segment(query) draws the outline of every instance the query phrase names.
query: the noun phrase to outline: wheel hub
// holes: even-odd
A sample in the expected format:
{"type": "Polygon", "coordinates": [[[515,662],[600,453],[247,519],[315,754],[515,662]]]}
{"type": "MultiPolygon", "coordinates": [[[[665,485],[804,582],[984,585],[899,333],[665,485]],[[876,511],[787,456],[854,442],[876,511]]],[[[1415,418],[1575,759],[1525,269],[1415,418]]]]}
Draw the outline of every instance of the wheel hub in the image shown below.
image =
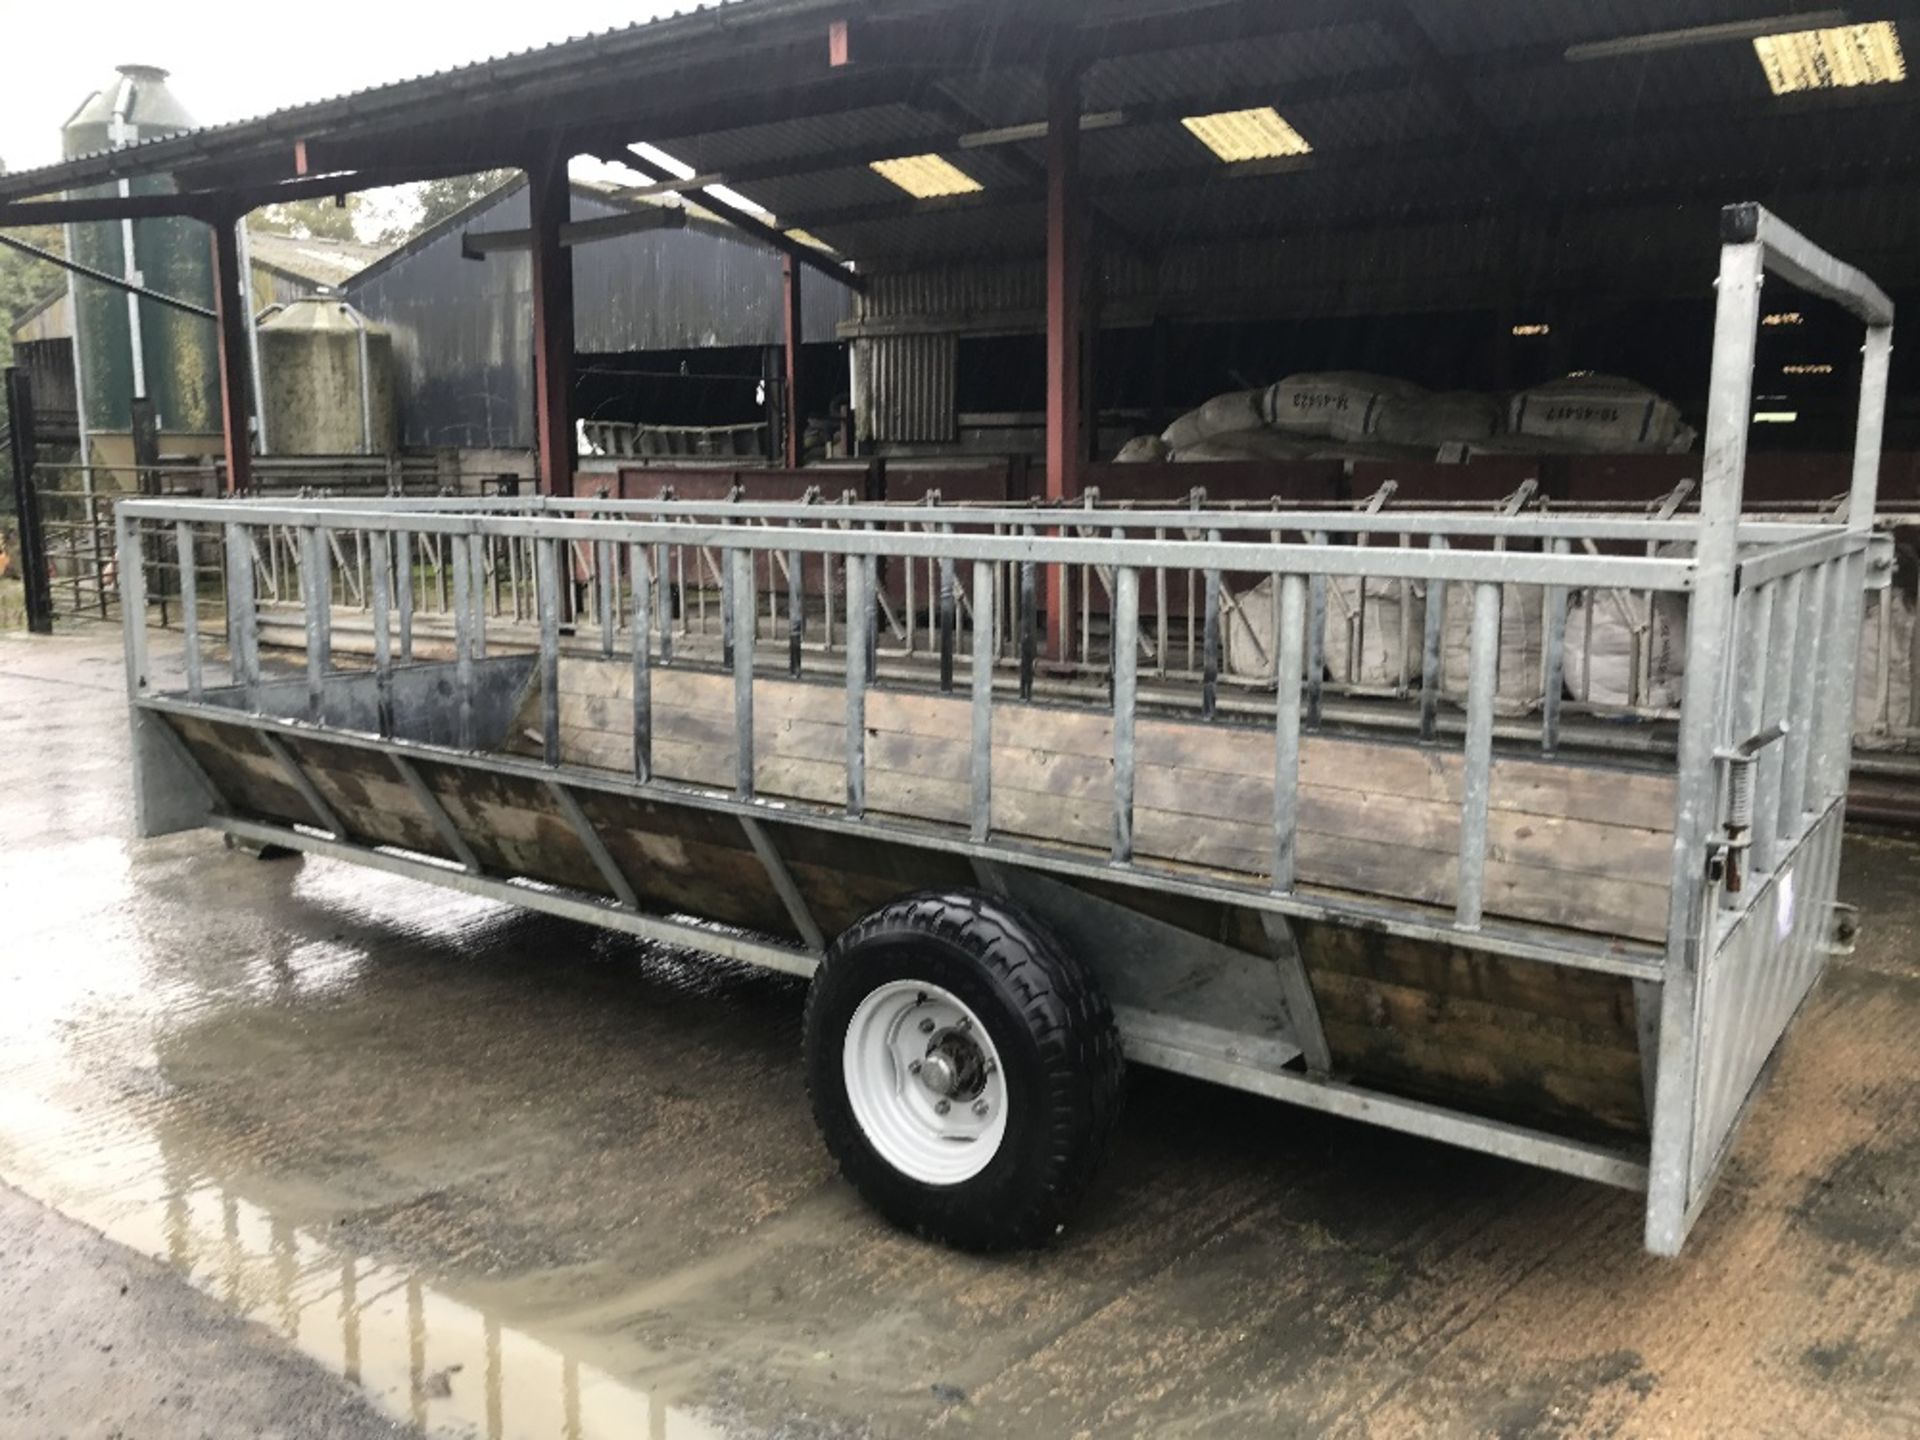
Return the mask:
{"type": "Polygon", "coordinates": [[[952,993],[931,984],[899,980],[879,986],[855,1009],[844,1041],[843,1066],[849,1100],[866,1137],[889,1163],[914,1178],[930,1184],[958,1184],[982,1170],[998,1149],[1006,1127],[1007,1091],[997,1052],[975,1014],[952,993]]]}

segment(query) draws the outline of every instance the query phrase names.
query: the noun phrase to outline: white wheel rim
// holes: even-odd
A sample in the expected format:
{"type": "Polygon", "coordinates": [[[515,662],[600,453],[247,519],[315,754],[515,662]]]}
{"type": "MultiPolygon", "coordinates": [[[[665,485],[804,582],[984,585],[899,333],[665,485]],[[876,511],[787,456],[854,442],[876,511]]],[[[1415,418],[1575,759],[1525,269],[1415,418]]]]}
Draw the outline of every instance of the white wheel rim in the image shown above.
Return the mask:
{"type": "Polygon", "coordinates": [[[843,1044],[843,1075],[851,1110],[868,1142],[894,1169],[919,1182],[935,1186],[961,1184],[982,1172],[1000,1148],[1006,1129],[1007,1092],[1004,1071],[990,1035],[971,1009],[944,988],[918,981],[893,981],[876,988],[860,1003],[850,1019],[843,1044]]]}

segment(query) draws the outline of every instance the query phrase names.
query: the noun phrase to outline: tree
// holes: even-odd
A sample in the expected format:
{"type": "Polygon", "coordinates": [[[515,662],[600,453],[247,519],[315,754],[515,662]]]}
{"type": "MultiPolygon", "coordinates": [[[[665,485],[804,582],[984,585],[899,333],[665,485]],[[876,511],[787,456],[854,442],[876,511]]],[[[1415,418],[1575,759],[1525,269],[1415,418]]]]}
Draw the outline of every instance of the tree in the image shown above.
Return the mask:
{"type": "MultiPolygon", "coordinates": [[[[0,247],[0,368],[12,362],[12,332],[15,325],[30,310],[64,285],[64,274],[58,267],[7,247],[0,247]]],[[[10,236],[56,254],[65,254],[61,227],[45,226],[9,231],[10,236]]]]}
{"type": "Polygon", "coordinates": [[[313,238],[351,241],[359,238],[354,219],[364,206],[360,196],[348,196],[346,206],[339,206],[330,198],[284,202],[266,207],[249,217],[249,227],[257,232],[286,235],[301,239],[313,238]]]}
{"type": "Polygon", "coordinates": [[[495,169],[468,175],[425,182],[418,186],[416,197],[421,212],[410,225],[381,237],[384,242],[399,244],[451,216],[513,179],[517,173],[510,169],[495,169]]]}

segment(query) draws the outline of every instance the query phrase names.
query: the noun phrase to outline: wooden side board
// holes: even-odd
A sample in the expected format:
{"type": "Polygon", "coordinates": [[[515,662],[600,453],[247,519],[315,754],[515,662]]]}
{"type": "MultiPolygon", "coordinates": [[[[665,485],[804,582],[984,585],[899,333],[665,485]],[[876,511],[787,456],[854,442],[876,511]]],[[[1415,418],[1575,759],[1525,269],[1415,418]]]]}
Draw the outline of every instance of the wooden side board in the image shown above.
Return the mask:
{"type": "MultiPolygon", "coordinates": [[[[1674,790],[1671,776],[1616,767],[1498,756],[1492,769],[1485,907],[1488,914],[1640,940],[1659,940],[1664,928],[1674,790]]],[[[1455,901],[1463,762],[1456,752],[1392,741],[1309,735],[1302,740],[1297,873],[1310,886],[1445,906],[1455,901]]],[[[1136,857],[1259,879],[1270,873],[1273,763],[1272,732],[1257,726],[1142,717],[1136,730],[1136,857]]],[[[1103,851],[1112,842],[1112,726],[1101,713],[1008,701],[995,705],[992,824],[994,832],[1103,851]]],[[[966,697],[875,689],[866,700],[866,798],[871,812],[959,825],[970,818],[970,704],[966,697]]],[[[840,806],[846,798],[845,694],[837,685],[764,677],[755,683],[755,781],[758,794],[840,806]]],[[[731,791],[736,770],[732,679],[712,672],[666,669],[653,674],[654,765],[659,777],[731,791]]],[[[625,663],[570,658],[561,664],[559,713],[562,762],[625,771],[632,765],[630,670],[625,663]]],[[[509,745],[538,754],[540,696],[527,699],[509,745]]]]}
{"type": "MultiPolygon", "coordinates": [[[[1582,1136],[1645,1133],[1632,989],[1628,980],[1330,924],[1295,924],[1339,1074],[1392,1091],[1582,1136]]],[[[736,821],[724,814],[626,796],[578,791],[582,806],[642,902],[652,910],[693,914],[789,940],[799,937],[736,821]]],[[[418,772],[486,870],[607,894],[606,883],[540,780],[422,758],[418,772]]],[[[832,937],[874,908],[913,890],[969,887],[978,883],[965,859],[890,837],[823,834],[775,822],[767,827],[820,929],[832,937]]],[[[450,858],[436,828],[385,756],[315,736],[288,737],[287,748],[353,839],[450,858]]],[[[313,824],[317,818],[254,730],[240,723],[169,717],[232,811],[284,823],[313,824]]],[[[1259,915],[1242,907],[1107,882],[1083,881],[1076,888],[1257,957],[1269,953],[1259,915]]]]}

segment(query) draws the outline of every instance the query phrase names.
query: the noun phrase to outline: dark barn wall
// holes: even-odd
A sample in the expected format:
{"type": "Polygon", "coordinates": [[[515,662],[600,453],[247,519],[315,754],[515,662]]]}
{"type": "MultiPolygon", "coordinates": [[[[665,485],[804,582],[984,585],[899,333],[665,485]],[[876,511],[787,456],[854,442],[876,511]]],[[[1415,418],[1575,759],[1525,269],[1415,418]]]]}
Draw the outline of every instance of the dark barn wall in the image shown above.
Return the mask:
{"type": "MultiPolygon", "coordinates": [[[[533,443],[529,256],[522,250],[471,261],[461,255],[462,232],[522,229],[528,224],[525,190],[517,187],[493,204],[415,242],[346,286],[347,299],[392,332],[403,445],[526,448],[533,443]]],[[[575,248],[576,349],[598,360],[641,354],[780,344],[780,257],[713,224],[695,219],[684,229],[640,232],[575,248]]],[[[812,275],[804,288],[803,334],[808,342],[832,342],[838,322],[851,313],[848,291],[812,275]]],[[[624,213],[621,207],[575,192],[573,218],[590,219],[624,213]]],[[[606,404],[603,390],[580,414],[606,404]]],[[[676,415],[645,417],[672,424],[676,415]]]]}

